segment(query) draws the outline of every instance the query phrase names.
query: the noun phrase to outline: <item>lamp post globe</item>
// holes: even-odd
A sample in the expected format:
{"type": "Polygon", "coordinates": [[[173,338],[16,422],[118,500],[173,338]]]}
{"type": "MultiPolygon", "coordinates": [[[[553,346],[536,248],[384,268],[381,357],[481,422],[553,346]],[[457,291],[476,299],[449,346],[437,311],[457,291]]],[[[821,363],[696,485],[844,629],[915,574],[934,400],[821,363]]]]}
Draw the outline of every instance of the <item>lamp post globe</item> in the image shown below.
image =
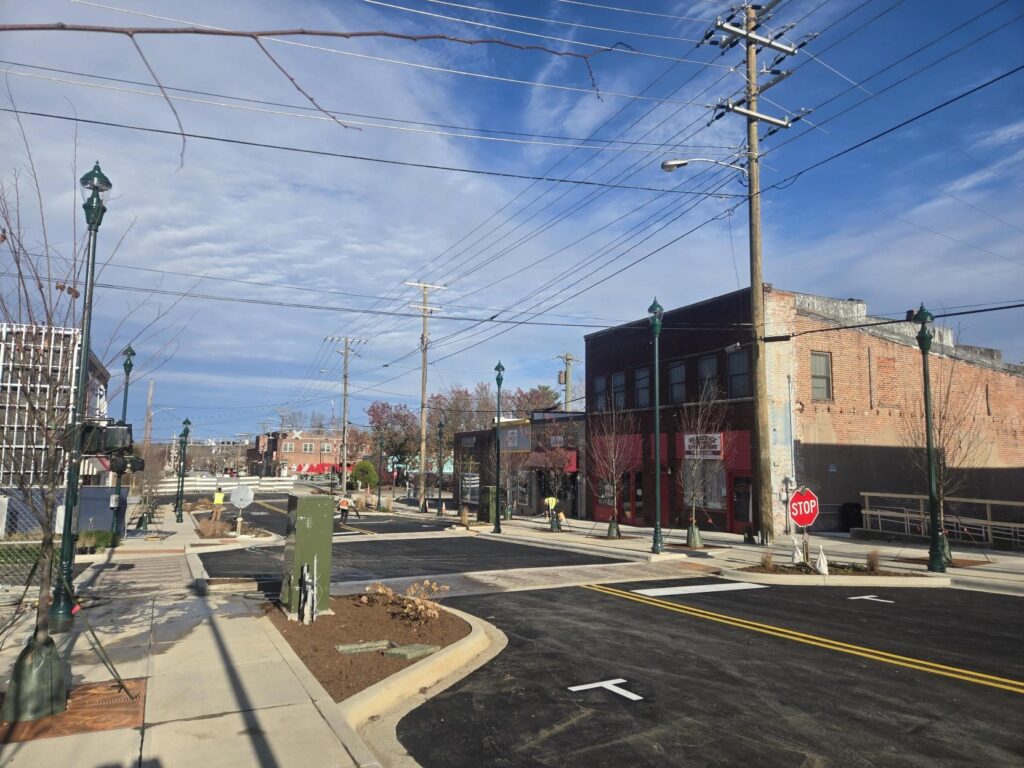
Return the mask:
{"type": "Polygon", "coordinates": [[[501,389],[504,378],[503,373],[505,369],[500,360],[495,367],[497,388],[495,442],[496,479],[494,509],[495,518],[493,532],[501,534],[501,517],[502,513],[501,504],[501,389]]]}
{"type": "Polygon", "coordinates": [[[663,539],[661,525],[661,457],[660,434],[660,409],[659,340],[664,312],[656,297],[648,309],[653,342],[654,432],[654,445],[653,449],[654,457],[654,527],[651,550],[653,554],[660,554],[663,549],[663,539]]]}
{"type": "Polygon", "coordinates": [[[105,200],[113,185],[97,164],[79,179],[87,228],[86,263],[79,357],[74,375],[74,404],[68,429],[73,436],[68,464],[58,572],[48,613],[54,630],[59,632],[72,622],[73,597],[69,589],[73,579],[74,543],[73,521],[77,518],[75,511],[78,506],[82,453],[81,437],[87,403],[91,325],[95,275],[97,236],[106,209],[105,200]]]}
{"type": "Polygon", "coordinates": [[[928,564],[928,571],[941,573],[946,571],[941,538],[943,534],[940,530],[936,458],[933,434],[929,357],[933,336],[927,325],[934,321],[934,316],[921,304],[916,312],[912,310],[906,314],[912,322],[921,323],[917,338],[922,357],[927,464],[930,540],[928,564]]]}

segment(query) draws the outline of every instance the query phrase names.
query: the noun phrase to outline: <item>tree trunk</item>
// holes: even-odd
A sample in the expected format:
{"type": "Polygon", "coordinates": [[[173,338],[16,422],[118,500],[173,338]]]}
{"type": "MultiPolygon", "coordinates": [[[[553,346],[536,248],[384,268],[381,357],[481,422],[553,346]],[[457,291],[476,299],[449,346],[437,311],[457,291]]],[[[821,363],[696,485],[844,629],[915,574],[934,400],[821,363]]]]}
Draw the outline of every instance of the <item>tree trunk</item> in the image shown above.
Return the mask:
{"type": "Polygon", "coordinates": [[[40,585],[36,616],[34,637],[36,642],[43,643],[49,636],[49,605],[50,607],[52,581],[51,577],[54,548],[53,534],[51,530],[43,533],[39,563],[39,569],[40,585]]]}

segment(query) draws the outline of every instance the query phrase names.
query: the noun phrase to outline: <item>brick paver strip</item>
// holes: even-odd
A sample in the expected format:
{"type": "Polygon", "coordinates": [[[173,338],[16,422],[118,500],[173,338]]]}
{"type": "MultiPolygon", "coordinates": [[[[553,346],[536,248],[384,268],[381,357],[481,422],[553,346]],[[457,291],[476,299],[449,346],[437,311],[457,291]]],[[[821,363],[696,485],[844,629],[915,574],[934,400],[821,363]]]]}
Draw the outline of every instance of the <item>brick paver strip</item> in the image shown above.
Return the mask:
{"type": "Polygon", "coordinates": [[[113,681],[85,684],[74,688],[70,693],[67,710],[63,713],[33,721],[16,723],[0,721],[0,743],[14,743],[126,728],[141,728],[143,724],[146,678],[133,678],[124,682],[136,699],[132,699],[113,681]]]}

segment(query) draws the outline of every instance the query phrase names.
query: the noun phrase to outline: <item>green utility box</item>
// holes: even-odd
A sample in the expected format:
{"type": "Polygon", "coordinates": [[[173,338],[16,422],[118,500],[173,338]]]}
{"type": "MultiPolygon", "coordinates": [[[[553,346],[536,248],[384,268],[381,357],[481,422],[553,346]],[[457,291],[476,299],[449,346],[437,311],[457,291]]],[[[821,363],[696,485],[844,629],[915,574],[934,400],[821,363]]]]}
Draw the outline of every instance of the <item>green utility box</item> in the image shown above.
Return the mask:
{"type": "Polygon", "coordinates": [[[313,615],[330,612],[330,587],[334,502],[330,496],[296,495],[290,494],[288,498],[288,522],[284,554],[284,567],[280,597],[280,603],[290,618],[301,620],[306,601],[314,597],[315,611],[313,615]],[[303,591],[303,566],[308,569],[310,588],[303,591]]]}
{"type": "Polygon", "coordinates": [[[497,497],[495,486],[481,486],[478,508],[478,521],[494,523],[497,497]]]}

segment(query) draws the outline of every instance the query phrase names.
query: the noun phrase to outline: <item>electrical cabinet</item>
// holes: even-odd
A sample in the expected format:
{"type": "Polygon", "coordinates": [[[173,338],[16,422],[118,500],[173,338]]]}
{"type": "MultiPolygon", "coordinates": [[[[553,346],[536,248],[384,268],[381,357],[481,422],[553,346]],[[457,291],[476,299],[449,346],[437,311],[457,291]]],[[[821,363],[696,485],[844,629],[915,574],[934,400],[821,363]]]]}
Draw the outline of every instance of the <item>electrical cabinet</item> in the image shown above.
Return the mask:
{"type": "Polygon", "coordinates": [[[308,577],[315,586],[317,613],[329,612],[334,502],[330,496],[295,495],[291,493],[288,498],[288,518],[284,555],[284,568],[280,598],[281,603],[291,618],[301,618],[301,609],[303,605],[303,567],[307,569],[308,577]]]}

